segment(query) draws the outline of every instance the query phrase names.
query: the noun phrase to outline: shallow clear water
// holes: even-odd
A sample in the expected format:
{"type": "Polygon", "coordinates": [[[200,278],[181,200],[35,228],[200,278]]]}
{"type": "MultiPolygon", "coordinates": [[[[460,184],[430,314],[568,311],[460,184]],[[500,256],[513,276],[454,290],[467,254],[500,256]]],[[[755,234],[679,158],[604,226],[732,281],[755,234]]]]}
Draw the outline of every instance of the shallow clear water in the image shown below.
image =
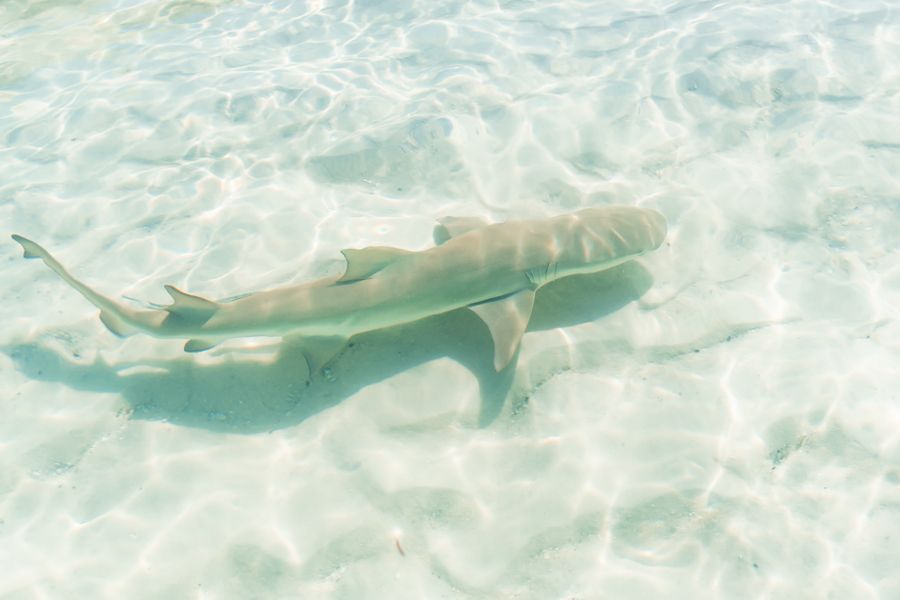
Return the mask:
{"type": "Polygon", "coordinates": [[[10,241],[3,244],[0,349],[0,594],[4,598],[745,598],[900,598],[900,129],[900,8],[889,0],[707,2],[447,2],[358,0],[354,2],[21,1],[0,4],[0,221],[5,232],[33,236],[81,278],[107,293],[165,304],[165,282],[215,298],[341,272],[341,248],[377,245],[427,249],[436,217],[477,215],[494,221],[559,214],[588,206],[624,204],[656,208],[668,217],[670,234],[661,250],[606,274],[561,282],[542,290],[514,369],[494,374],[488,330],[472,313],[461,311],[359,336],[324,372],[308,381],[300,353],[273,343],[232,342],[207,354],[184,355],[179,341],[112,337],[86,302],[10,241]]]}

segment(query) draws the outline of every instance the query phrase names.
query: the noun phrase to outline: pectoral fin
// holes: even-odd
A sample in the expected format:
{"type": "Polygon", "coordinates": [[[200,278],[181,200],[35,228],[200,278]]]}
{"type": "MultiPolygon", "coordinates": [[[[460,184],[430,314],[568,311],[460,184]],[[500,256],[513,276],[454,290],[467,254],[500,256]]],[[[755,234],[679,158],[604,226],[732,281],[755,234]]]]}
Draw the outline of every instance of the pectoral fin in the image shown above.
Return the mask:
{"type": "Polygon", "coordinates": [[[190,339],[184,344],[184,351],[191,353],[202,352],[208,350],[217,345],[221,341],[217,340],[190,339]]]}
{"type": "Polygon", "coordinates": [[[530,318],[535,295],[533,290],[524,290],[508,296],[469,307],[488,325],[494,344],[494,366],[498,372],[507,366],[517,350],[530,318]]]}
{"type": "Polygon", "coordinates": [[[483,228],[490,224],[486,220],[476,217],[444,217],[438,220],[438,224],[433,231],[433,237],[436,244],[440,245],[453,238],[474,230],[483,228]]]}
{"type": "Polygon", "coordinates": [[[397,248],[380,246],[361,249],[346,249],[342,251],[347,263],[346,271],[337,283],[345,283],[365,279],[373,275],[401,257],[411,254],[411,251],[397,248]]]}

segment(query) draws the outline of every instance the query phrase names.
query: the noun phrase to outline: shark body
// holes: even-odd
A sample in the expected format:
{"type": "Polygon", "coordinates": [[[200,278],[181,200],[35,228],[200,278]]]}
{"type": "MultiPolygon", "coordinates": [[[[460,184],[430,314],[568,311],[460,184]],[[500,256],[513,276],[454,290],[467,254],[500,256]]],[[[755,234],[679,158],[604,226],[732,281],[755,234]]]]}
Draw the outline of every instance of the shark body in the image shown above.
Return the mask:
{"type": "Polygon", "coordinates": [[[165,285],[173,304],[156,310],[129,307],[98,292],[72,276],[54,257],[32,240],[13,234],[13,239],[24,247],[26,258],[38,258],[101,311],[100,319],[113,333],[123,336],[139,332],[163,338],[189,338],[184,350],[193,352],[205,350],[226,339],[253,336],[294,336],[331,341],[323,346],[337,349],[352,335],[416,320],[467,306],[487,324],[495,344],[494,365],[498,372],[508,365],[515,353],[530,318],[536,289],[560,277],[608,269],[657,248],[666,236],[666,220],[655,210],[627,207],[588,208],[548,219],[515,221],[493,224],[470,218],[445,218],[435,229],[436,246],[420,252],[387,247],[343,250],[347,265],[344,274],[297,285],[252,293],[232,301],[216,302],[165,285]]]}

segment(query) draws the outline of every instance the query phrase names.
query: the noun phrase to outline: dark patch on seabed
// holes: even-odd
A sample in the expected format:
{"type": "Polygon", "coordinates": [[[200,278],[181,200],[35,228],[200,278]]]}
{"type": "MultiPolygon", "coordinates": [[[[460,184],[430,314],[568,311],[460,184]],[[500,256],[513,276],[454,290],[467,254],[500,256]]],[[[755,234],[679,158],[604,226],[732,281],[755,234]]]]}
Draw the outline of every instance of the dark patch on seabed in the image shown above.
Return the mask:
{"type": "MultiPolygon", "coordinates": [[[[274,362],[264,363],[246,358],[237,350],[229,360],[215,365],[201,364],[189,355],[171,360],[108,364],[100,357],[91,364],[71,361],[68,355],[32,342],[2,348],[22,373],[34,380],[58,382],[79,390],[121,394],[131,407],[133,418],[163,421],[215,431],[251,434],[293,426],[355,394],[359,390],[436,358],[449,357],[469,369],[479,381],[482,402],[478,426],[488,426],[500,414],[512,384],[517,360],[499,374],[494,371],[492,341],[486,327],[470,310],[462,309],[403,325],[358,335],[322,372],[310,377],[301,348],[284,342],[274,362]]],[[[529,330],[544,330],[594,321],[623,307],[643,295],[653,282],[648,272],[639,263],[629,263],[601,273],[568,277],[552,283],[539,290],[529,330]]]]}

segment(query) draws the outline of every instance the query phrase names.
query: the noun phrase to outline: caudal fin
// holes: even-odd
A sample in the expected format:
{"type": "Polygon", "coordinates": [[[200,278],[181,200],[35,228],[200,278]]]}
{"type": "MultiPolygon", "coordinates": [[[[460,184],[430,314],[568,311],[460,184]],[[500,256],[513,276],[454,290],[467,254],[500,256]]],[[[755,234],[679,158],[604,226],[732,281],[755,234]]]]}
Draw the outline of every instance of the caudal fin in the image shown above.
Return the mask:
{"type": "Polygon", "coordinates": [[[49,254],[45,249],[35,242],[17,234],[12,234],[12,239],[21,245],[24,250],[24,258],[29,259],[41,258],[45,259],[51,256],[49,254]]]}
{"type": "Polygon", "coordinates": [[[68,273],[66,269],[46,250],[34,241],[17,234],[12,234],[12,239],[21,245],[26,259],[40,259],[62,279],[77,291],[85,298],[101,310],[100,319],[110,331],[119,336],[126,336],[138,331],[132,324],[135,316],[133,311],[106,297],[81,282],[68,273]]]}

